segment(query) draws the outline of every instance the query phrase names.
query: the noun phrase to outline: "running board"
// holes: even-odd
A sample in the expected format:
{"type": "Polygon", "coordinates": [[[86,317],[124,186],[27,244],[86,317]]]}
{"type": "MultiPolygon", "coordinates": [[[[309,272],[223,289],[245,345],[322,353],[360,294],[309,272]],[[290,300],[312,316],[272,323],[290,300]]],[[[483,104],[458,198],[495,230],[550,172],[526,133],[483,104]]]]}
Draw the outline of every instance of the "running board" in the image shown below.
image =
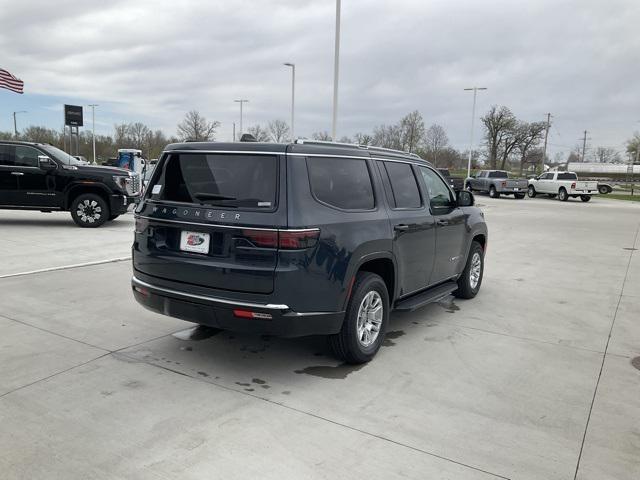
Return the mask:
{"type": "Polygon", "coordinates": [[[394,310],[408,312],[412,311],[431,303],[436,302],[458,289],[457,283],[451,281],[402,300],[396,302],[394,310]]]}

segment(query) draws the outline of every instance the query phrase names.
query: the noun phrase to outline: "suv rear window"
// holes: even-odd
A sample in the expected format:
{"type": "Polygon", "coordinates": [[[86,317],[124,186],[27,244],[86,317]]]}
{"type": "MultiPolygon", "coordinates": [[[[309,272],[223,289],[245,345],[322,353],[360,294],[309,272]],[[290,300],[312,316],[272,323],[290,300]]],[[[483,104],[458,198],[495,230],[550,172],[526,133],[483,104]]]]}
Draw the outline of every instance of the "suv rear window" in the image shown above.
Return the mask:
{"type": "Polygon", "coordinates": [[[374,200],[373,189],[370,174],[365,160],[346,158],[320,157],[308,157],[307,161],[311,190],[316,199],[331,206],[347,210],[369,210],[374,208],[374,200]]]}
{"type": "Polygon", "coordinates": [[[276,202],[278,161],[276,156],[268,155],[181,153],[170,155],[164,163],[162,173],[151,190],[153,199],[175,202],[202,204],[227,208],[274,209],[276,202]]]}
{"type": "MultiPolygon", "coordinates": [[[[557,178],[557,180],[577,180],[577,175],[574,173],[558,173],[557,178]]],[[[552,174],[550,178],[553,178],[552,174]]]]}

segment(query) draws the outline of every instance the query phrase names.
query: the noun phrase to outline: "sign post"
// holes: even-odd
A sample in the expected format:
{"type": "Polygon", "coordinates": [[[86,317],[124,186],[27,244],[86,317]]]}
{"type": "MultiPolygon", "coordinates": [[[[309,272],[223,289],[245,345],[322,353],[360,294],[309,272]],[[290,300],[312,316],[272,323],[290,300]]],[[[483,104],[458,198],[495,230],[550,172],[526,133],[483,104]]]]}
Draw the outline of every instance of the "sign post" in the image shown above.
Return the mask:
{"type": "Polygon", "coordinates": [[[75,155],[79,155],[79,127],[83,125],[83,110],[82,106],[70,105],[64,104],[64,113],[65,127],[69,125],[70,135],[70,141],[69,146],[71,151],[72,147],[72,139],[74,132],[74,128],[75,126],[76,144],[75,155]]]}

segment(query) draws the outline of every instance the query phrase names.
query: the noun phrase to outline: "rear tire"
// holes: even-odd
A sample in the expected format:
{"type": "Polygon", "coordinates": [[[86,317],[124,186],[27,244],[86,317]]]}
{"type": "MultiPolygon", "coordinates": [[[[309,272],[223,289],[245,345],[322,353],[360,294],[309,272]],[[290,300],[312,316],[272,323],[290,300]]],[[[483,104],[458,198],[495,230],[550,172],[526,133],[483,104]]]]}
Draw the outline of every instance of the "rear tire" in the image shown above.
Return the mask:
{"type": "Polygon", "coordinates": [[[559,200],[564,202],[568,200],[568,194],[565,188],[563,187],[559,190],[558,194],[558,198],[559,200]]]}
{"type": "Polygon", "coordinates": [[[492,198],[499,198],[500,194],[497,191],[495,187],[495,186],[491,185],[489,191],[489,196],[492,198]]]}
{"type": "Polygon", "coordinates": [[[591,200],[591,196],[589,195],[581,195],[580,198],[582,202],[589,202],[591,200]]]}
{"type": "Polygon", "coordinates": [[[537,194],[537,193],[533,185],[530,185],[528,188],[528,194],[529,198],[535,198],[537,194]]]}
{"type": "Polygon", "coordinates": [[[335,355],[346,362],[352,364],[359,364],[368,362],[374,357],[384,340],[389,318],[389,297],[386,285],[379,275],[368,272],[358,272],[352,290],[352,294],[347,307],[341,331],[334,335],[329,336],[329,343],[335,355]]]}
{"type": "Polygon", "coordinates": [[[468,183],[466,184],[466,188],[469,192],[473,192],[473,189],[470,183],[468,183]]]}
{"type": "Polygon", "coordinates": [[[91,193],[81,194],[72,200],[70,207],[70,212],[75,223],[79,226],[85,228],[97,228],[106,222],[110,215],[109,207],[104,199],[99,195],[91,193]]]}
{"type": "Polygon", "coordinates": [[[482,281],[484,269],[484,250],[480,243],[473,241],[467,259],[465,267],[457,282],[458,286],[457,290],[453,292],[453,295],[459,298],[468,299],[474,298],[479,291],[482,281]]]}
{"type": "Polygon", "coordinates": [[[610,192],[607,186],[603,185],[602,185],[598,187],[598,190],[600,194],[606,194],[610,193],[610,192]]]}

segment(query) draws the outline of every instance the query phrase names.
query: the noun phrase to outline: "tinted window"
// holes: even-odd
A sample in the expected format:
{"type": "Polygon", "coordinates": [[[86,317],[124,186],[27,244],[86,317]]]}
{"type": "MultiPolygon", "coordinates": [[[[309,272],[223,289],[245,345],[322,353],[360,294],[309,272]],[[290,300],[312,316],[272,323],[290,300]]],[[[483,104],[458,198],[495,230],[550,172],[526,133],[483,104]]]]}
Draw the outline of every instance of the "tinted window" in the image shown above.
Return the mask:
{"type": "Polygon", "coordinates": [[[452,194],[447,186],[437,174],[430,169],[425,167],[420,167],[420,170],[423,177],[429,193],[430,203],[432,207],[450,207],[453,201],[452,194]]]}
{"type": "Polygon", "coordinates": [[[505,171],[493,171],[495,172],[490,172],[489,178],[508,178],[508,173],[505,171]]]}
{"type": "Polygon", "coordinates": [[[410,164],[394,162],[383,162],[385,170],[388,174],[391,185],[395,206],[395,208],[419,208],[421,205],[421,199],[416,179],[410,164]]]}
{"type": "Polygon", "coordinates": [[[32,147],[20,145],[0,145],[0,165],[31,167],[39,167],[38,157],[42,153],[32,147]]]}
{"type": "Polygon", "coordinates": [[[152,199],[211,205],[225,207],[271,209],[275,207],[277,186],[277,157],[268,155],[216,154],[189,153],[189,154],[171,154],[164,164],[162,173],[156,182],[161,187],[152,188],[152,199]]]}
{"type": "Polygon", "coordinates": [[[370,174],[365,160],[341,158],[308,157],[307,162],[312,193],[320,201],[338,208],[350,210],[362,210],[374,208],[374,197],[370,174]]]}
{"type": "Polygon", "coordinates": [[[577,175],[574,173],[558,173],[558,175],[557,179],[560,180],[577,180],[577,175]]]}
{"type": "Polygon", "coordinates": [[[546,174],[542,175],[541,179],[548,180],[553,180],[554,174],[552,173],[544,173],[546,174]]]}

